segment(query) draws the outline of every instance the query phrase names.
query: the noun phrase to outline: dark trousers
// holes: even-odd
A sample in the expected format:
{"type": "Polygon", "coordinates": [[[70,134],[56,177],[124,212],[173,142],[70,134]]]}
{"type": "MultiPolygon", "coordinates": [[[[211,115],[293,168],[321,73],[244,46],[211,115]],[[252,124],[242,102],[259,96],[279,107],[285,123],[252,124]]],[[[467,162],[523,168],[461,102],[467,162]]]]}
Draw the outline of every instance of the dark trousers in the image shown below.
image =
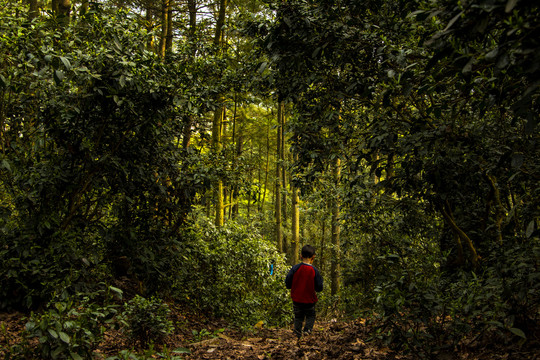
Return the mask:
{"type": "Polygon", "coordinates": [[[303,333],[308,333],[312,331],[314,325],[315,319],[315,303],[308,303],[310,304],[293,302],[294,320],[294,332],[299,338],[302,334],[302,326],[305,319],[305,324],[303,329],[303,333]]]}

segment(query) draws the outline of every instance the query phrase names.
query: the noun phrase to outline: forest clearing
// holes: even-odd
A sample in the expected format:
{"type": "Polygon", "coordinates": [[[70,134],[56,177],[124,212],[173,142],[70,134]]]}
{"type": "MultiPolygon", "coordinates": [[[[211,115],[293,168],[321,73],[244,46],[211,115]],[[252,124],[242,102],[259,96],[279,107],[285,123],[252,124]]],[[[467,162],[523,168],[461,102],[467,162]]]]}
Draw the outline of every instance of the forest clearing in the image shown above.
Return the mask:
{"type": "Polygon", "coordinates": [[[11,359],[477,359],[538,359],[540,344],[540,2],[519,0],[0,0],[0,358],[11,359]]]}

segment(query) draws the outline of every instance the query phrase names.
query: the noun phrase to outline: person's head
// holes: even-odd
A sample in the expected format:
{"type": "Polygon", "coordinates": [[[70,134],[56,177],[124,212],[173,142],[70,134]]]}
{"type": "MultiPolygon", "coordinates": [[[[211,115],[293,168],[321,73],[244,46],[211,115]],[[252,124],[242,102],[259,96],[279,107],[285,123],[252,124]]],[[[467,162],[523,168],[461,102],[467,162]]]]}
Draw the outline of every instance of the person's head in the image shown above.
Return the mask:
{"type": "Polygon", "coordinates": [[[302,259],[313,259],[315,255],[315,250],[313,246],[310,245],[306,245],[302,247],[301,254],[302,259]]]}

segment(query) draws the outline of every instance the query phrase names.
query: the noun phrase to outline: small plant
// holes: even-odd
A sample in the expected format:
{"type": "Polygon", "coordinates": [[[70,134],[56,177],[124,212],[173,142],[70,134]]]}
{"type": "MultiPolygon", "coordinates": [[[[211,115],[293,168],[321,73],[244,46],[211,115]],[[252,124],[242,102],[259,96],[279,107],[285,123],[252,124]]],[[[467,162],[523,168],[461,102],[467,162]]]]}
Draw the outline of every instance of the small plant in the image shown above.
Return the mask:
{"type": "Polygon", "coordinates": [[[125,326],[129,338],[135,343],[139,343],[143,348],[153,343],[161,344],[165,337],[174,331],[174,327],[172,321],[168,318],[170,311],[169,306],[155,297],[147,299],[138,295],[124,305],[124,311],[122,315],[122,320],[125,326]]]}
{"type": "MultiPolygon", "coordinates": [[[[102,339],[105,329],[104,325],[112,320],[117,312],[117,305],[101,305],[93,301],[94,297],[102,296],[105,291],[99,291],[91,296],[59,298],[49,304],[49,308],[41,314],[32,314],[27,323],[24,333],[27,339],[37,338],[39,342],[32,350],[35,354],[39,354],[41,358],[52,359],[76,359],[93,358],[93,351],[102,339]]],[[[121,295],[120,289],[109,287],[109,291],[106,295],[109,300],[111,290],[121,295]]]]}
{"type": "Polygon", "coordinates": [[[203,341],[201,340],[207,339],[214,338],[218,336],[218,334],[222,333],[226,330],[224,329],[219,329],[212,332],[204,328],[199,331],[195,330],[196,329],[192,330],[192,333],[195,341],[198,342],[203,341]]]}

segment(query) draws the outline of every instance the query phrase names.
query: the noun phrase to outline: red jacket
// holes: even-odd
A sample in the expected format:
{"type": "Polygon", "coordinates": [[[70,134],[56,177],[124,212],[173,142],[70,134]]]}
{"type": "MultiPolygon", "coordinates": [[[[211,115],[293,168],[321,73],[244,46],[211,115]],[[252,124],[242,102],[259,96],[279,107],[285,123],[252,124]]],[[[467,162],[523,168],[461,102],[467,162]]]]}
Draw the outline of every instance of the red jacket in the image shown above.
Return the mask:
{"type": "Polygon", "coordinates": [[[311,304],[318,301],[316,293],[323,290],[323,279],[318,270],[312,265],[304,263],[300,263],[293,266],[288,273],[285,280],[286,287],[291,290],[291,297],[294,302],[311,304]]]}

